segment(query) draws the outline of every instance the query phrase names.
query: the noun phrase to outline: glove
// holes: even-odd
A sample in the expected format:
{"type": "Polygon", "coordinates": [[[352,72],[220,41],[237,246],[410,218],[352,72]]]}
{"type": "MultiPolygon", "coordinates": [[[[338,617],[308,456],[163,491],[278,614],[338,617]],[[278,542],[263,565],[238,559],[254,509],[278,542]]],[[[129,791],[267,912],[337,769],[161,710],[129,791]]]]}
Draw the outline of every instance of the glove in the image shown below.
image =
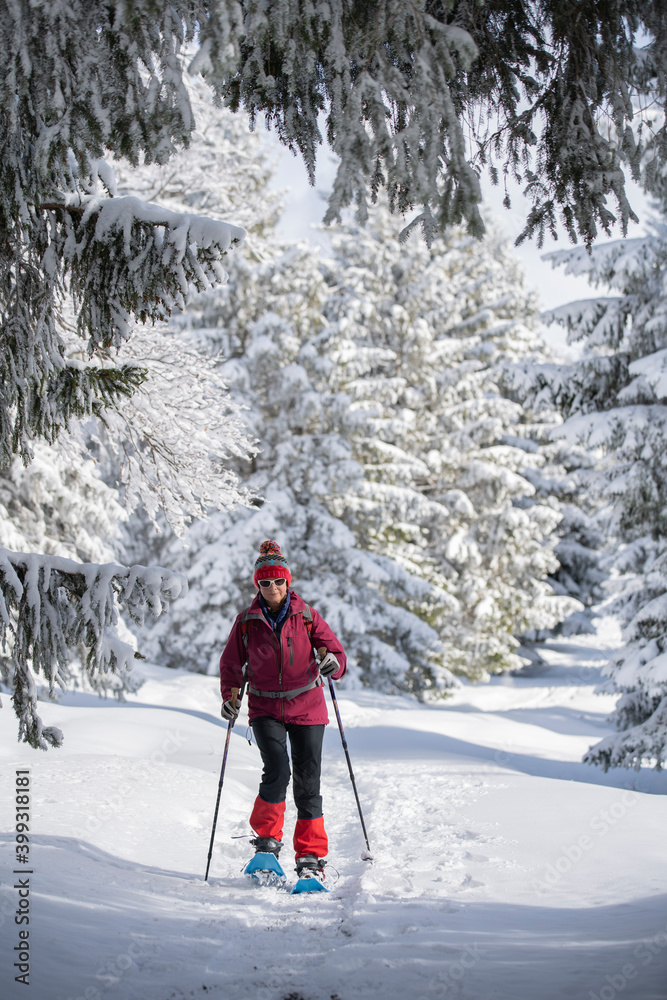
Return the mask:
{"type": "Polygon", "coordinates": [[[320,661],[319,668],[320,674],[325,677],[329,676],[339,669],[340,665],[336,656],[332,652],[327,652],[323,659],[320,661]]]}
{"type": "Polygon", "coordinates": [[[239,714],[239,708],[237,707],[240,703],[240,699],[236,701],[236,705],[231,699],[221,705],[221,714],[222,718],[228,721],[235,722],[239,714]]]}

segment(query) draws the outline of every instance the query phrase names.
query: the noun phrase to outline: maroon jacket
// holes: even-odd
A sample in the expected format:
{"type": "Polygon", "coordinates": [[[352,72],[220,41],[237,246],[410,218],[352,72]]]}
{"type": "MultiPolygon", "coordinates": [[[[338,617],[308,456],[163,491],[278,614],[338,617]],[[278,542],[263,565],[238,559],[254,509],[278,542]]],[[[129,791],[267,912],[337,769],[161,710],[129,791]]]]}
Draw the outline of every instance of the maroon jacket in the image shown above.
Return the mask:
{"type": "Polygon", "coordinates": [[[257,594],[248,609],[237,617],[220,660],[221,691],[223,702],[231,699],[231,688],[240,688],[243,682],[243,666],[248,661],[248,700],[250,721],[261,716],[268,716],[284,722],[311,725],[327,724],[329,720],[323,691],[321,685],[289,698],[272,698],[255,694],[252,690],[264,692],[295,691],[320,677],[313,649],[323,647],[336,655],[341,667],[331,676],[338,681],[346,671],[346,657],[341,644],[319,613],[312,608],[312,629],[309,635],[303,616],[304,611],[308,612],[308,606],[294,591],[290,591],[290,609],[278,639],[262,612],[257,594]],[[247,652],[242,627],[245,618],[248,643],[247,652]]]}

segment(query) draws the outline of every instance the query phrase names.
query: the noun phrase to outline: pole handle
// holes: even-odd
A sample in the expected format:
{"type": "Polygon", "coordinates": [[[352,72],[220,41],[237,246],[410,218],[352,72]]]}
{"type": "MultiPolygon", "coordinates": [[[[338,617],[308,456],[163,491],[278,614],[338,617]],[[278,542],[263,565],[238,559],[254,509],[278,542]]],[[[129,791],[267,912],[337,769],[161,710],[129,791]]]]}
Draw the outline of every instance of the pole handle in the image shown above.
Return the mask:
{"type": "Polygon", "coordinates": [[[237,705],[237,701],[239,697],[240,688],[236,687],[231,689],[231,700],[235,708],[237,705]]]}

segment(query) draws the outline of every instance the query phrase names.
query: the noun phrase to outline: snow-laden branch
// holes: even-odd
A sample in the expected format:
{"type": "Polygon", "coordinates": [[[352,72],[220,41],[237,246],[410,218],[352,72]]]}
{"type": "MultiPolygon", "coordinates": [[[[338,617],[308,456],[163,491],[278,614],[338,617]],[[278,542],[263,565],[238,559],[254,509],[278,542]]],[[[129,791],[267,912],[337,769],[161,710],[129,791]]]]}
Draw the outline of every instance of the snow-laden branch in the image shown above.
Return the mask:
{"type": "Polygon", "coordinates": [[[202,517],[212,509],[228,509],[239,504],[248,505],[252,493],[240,484],[229,458],[246,459],[255,451],[254,443],[243,424],[241,406],[230,398],[227,386],[218,371],[219,359],[196,350],[183,335],[170,335],[168,331],[144,328],[137,330],[122,352],[122,357],[146,371],[146,381],[125,405],[107,411],[102,420],[105,429],[100,444],[111,453],[126,507],[129,511],[141,503],[155,525],[158,510],[162,511],[173,531],[180,536],[192,518],[202,517]]]}
{"type": "Polygon", "coordinates": [[[78,310],[78,333],[89,338],[90,349],[113,344],[117,346],[131,334],[133,316],[143,321],[168,319],[174,307],[183,308],[193,289],[199,292],[227,281],[221,258],[232,248],[242,244],[246,232],[239,227],[200,215],[176,212],[131,196],[107,198],[77,194],[64,196],[62,225],[54,225],[54,237],[45,256],[59,254],[78,310]]]}
{"type": "Polygon", "coordinates": [[[143,201],[137,197],[128,195],[109,198],[82,195],[78,193],[67,193],[61,203],[41,204],[41,208],[50,210],[65,209],[81,215],[84,222],[94,216],[96,220],[95,239],[102,243],[111,231],[121,229],[124,235],[126,252],[130,254],[132,228],[136,222],[163,227],[169,231],[171,244],[176,252],[182,257],[189,244],[195,244],[202,249],[216,248],[224,254],[233,244],[240,245],[245,237],[245,231],[240,227],[204,216],[175,212],[159,205],[143,201]]]}
{"type": "Polygon", "coordinates": [[[0,362],[0,374],[7,389],[0,398],[0,458],[6,466],[17,451],[25,461],[31,459],[31,441],[40,436],[52,442],[73,417],[88,416],[133,393],[144,373],[132,367],[101,370],[88,363],[74,371],[66,362],[61,327],[71,299],[74,305],[77,335],[87,341],[88,358],[112,346],[119,348],[130,336],[137,321],[165,321],[175,308],[183,307],[193,291],[202,291],[227,280],[222,257],[245,239],[244,229],[199,215],[171,211],[133,197],[101,198],[96,195],[68,194],[41,215],[40,269],[0,256],[0,343],[7,345],[0,362]]]}
{"type": "Polygon", "coordinates": [[[63,557],[14,552],[0,547],[0,637],[4,654],[9,658],[13,704],[19,723],[19,738],[36,748],[62,745],[63,735],[57,727],[45,727],[37,712],[37,678],[43,676],[51,695],[59,688],[65,691],[70,675],[72,652],[83,647],[88,674],[130,671],[135,653],[133,647],[118,636],[119,610],[123,607],[137,625],[142,626],[148,614],[155,618],[168,609],[170,601],[186,593],[187,583],[180,574],[158,567],[81,563],[63,557]]]}

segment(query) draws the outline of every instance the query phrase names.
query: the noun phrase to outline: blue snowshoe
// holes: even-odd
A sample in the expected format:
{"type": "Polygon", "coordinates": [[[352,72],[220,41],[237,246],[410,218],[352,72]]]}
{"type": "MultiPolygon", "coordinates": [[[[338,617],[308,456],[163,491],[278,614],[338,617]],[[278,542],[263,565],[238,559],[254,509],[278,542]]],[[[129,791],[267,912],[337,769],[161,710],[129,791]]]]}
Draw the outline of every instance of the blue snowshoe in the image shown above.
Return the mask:
{"type": "Polygon", "coordinates": [[[250,842],[257,848],[254,856],[248,863],[244,869],[244,874],[259,885],[268,886],[279,886],[283,884],[286,877],[278,858],[282,843],[272,838],[262,838],[258,837],[250,842]]]}
{"type": "Polygon", "coordinates": [[[292,894],[320,892],[329,892],[329,890],[323,883],[325,876],[323,862],[318,859],[315,855],[309,855],[298,859],[296,865],[297,881],[291,891],[292,894]]]}

